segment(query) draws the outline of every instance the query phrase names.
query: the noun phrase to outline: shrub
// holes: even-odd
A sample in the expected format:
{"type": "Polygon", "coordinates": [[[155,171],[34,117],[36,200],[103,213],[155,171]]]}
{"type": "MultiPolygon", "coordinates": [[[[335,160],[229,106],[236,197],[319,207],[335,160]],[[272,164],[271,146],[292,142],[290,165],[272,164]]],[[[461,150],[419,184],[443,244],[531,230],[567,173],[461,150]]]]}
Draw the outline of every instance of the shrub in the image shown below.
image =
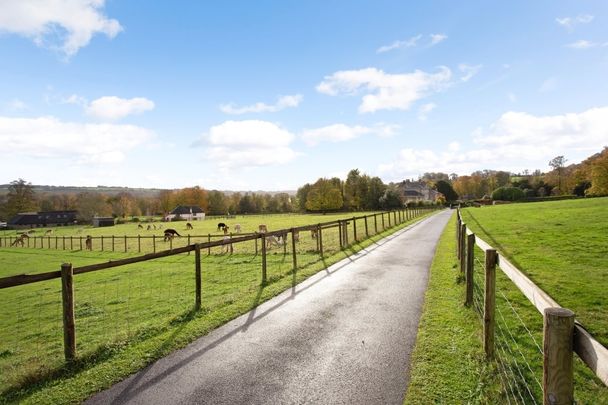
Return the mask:
{"type": "Polygon", "coordinates": [[[519,200],[524,198],[524,193],[521,189],[514,187],[500,187],[493,191],[492,196],[492,200],[515,201],[519,200]]]}

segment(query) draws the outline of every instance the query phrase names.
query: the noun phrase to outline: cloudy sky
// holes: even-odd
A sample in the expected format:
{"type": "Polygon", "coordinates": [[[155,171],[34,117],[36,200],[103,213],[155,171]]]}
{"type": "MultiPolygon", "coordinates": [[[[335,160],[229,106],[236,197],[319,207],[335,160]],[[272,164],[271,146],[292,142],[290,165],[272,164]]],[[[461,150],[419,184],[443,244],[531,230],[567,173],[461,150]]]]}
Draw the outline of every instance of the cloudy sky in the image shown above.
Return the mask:
{"type": "Polygon", "coordinates": [[[0,0],[0,184],[22,177],[35,184],[72,185],[108,185],[173,188],[197,185],[207,188],[286,190],[326,176],[344,176],[351,167],[382,178],[385,182],[417,177],[428,170],[464,174],[483,169],[548,170],[547,162],[556,155],[565,155],[570,162],[578,162],[608,143],[608,1],[424,1],[254,1],[198,2],[103,0],[0,0]]]}

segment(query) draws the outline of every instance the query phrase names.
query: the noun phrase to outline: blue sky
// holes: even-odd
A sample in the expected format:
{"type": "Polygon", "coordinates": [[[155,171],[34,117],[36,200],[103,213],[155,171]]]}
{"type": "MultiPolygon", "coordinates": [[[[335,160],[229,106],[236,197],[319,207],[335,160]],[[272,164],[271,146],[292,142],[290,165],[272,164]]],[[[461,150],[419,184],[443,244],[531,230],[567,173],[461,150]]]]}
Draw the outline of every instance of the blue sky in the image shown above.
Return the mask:
{"type": "Polygon", "coordinates": [[[173,188],[197,185],[210,189],[269,190],[294,189],[319,177],[343,176],[353,167],[388,182],[417,177],[428,170],[462,174],[481,169],[547,170],[550,158],[561,154],[574,164],[608,144],[608,3],[604,1],[422,2],[386,1],[284,1],[180,2],[104,0],[0,1],[0,144],[3,150],[0,184],[22,177],[35,184],[74,185],[112,185],[173,188]]]}

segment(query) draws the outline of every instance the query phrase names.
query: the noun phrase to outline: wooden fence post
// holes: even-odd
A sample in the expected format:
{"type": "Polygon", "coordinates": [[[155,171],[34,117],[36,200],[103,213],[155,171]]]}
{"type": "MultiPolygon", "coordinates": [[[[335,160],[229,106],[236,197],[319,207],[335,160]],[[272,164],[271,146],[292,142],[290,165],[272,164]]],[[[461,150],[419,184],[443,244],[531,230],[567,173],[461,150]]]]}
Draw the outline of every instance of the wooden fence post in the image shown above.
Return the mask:
{"type": "Polygon", "coordinates": [[[381,213],[382,225],[382,230],[384,231],[386,228],[385,227],[384,212],[381,213]]]}
{"type": "Polygon", "coordinates": [[[258,253],[258,238],[255,238],[255,255],[259,254],[258,253]]]}
{"type": "Polygon", "coordinates": [[[466,261],[466,225],[463,223],[461,226],[460,235],[461,244],[460,242],[461,249],[460,256],[460,269],[461,273],[465,273],[466,261]]]}
{"type": "Polygon", "coordinates": [[[349,244],[348,235],[348,222],[346,219],[344,222],[343,220],[344,232],[343,230],[344,240],[344,245],[346,248],[349,244]]]}
{"type": "Polygon", "coordinates": [[[115,248],[115,237],[116,236],[112,235],[112,240],[111,238],[112,242],[111,241],[112,248],[112,252],[114,252],[115,248]]]}
{"type": "Polygon", "coordinates": [[[496,250],[490,249],[485,251],[485,283],[484,306],[484,326],[483,330],[484,336],[484,350],[487,358],[493,358],[494,354],[495,313],[495,273],[497,258],[496,250]]]}
{"type": "MultiPolygon", "coordinates": [[[[210,244],[211,240],[211,236],[212,235],[208,234],[208,241],[210,244]]],[[[211,253],[211,247],[208,247],[208,251],[207,254],[210,255],[211,253]]],[[[256,241],[256,256],[257,254],[257,239],[256,241]]]]}
{"type": "Polygon", "coordinates": [[[141,235],[138,234],[138,253],[142,252],[141,251],[141,235]]]}
{"type": "Polygon", "coordinates": [[[63,313],[64,345],[64,350],[65,360],[69,362],[73,361],[76,356],[75,322],[74,311],[73,278],[73,271],[71,263],[63,263],[61,267],[62,293],[63,313]]]}
{"type": "Polygon", "coordinates": [[[266,284],[267,278],[267,272],[266,251],[266,242],[265,235],[263,232],[261,235],[261,240],[262,244],[261,248],[262,252],[262,284],[266,284]]]}
{"type": "MultiPolygon", "coordinates": [[[[55,236],[55,249],[58,250],[58,236],[55,236]]],[[[49,247],[50,249],[50,246],[49,247]]]]}
{"type": "MultiPolygon", "coordinates": [[[[291,228],[291,232],[292,252],[293,266],[294,272],[297,268],[297,255],[296,246],[295,233],[293,228],[291,228]]],[[[285,240],[285,244],[287,243],[285,240]]]]}
{"type": "Polygon", "coordinates": [[[353,225],[354,239],[355,244],[358,241],[357,236],[356,219],[356,217],[354,217],[352,218],[353,222],[353,225]]]}
{"type": "Polygon", "coordinates": [[[324,254],[323,251],[323,245],[322,232],[322,228],[319,224],[317,235],[317,236],[319,247],[319,252],[322,259],[324,254]]]}
{"type": "Polygon", "coordinates": [[[571,310],[557,307],[558,308],[546,308],[544,312],[543,362],[543,403],[547,405],[560,404],[570,404],[574,403],[573,371],[573,339],[575,315],[571,310]]]}
{"type": "Polygon", "coordinates": [[[364,216],[364,220],[365,232],[366,238],[369,238],[368,221],[368,216],[366,215],[364,216]]]}
{"type": "Polygon", "coordinates": [[[195,310],[200,310],[201,306],[201,260],[200,247],[198,243],[195,246],[195,310]]]}
{"type": "Polygon", "coordinates": [[[374,214],[374,222],[375,234],[379,233],[378,232],[377,221],[377,214],[374,214]]]}
{"type": "Polygon", "coordinates": [[[155,235],[153,235],[153,253],[157,252],[156,251],[156,242],[155,235]]]}
{"type": "Polygon", "coordinates": [[[339,238],[340,249],[344,248],[343,247],[343,230],[342,221],[340,220],[338,220],[339,238]]]}
{"type": "Polygon", "coordinates": [[[104,237],[102,234],[101,239],[101,251],[104,251],[104,237]]]}
{"type": "Polygon", "coordinates": [[[465,273],[466,285],[466,294],[465,305],[468,306],[472,305],[473,301],[473,293],[474,281],[473,277],[474,265],[474,257],[475,237],[474,233],[467,236],[467,242],[466,269],[465,273]]]}
{"type": "Polygon", "coordinates": [[[127,243],[127,237],[128,236],[124,235],[124,252],[126,253],[128,250],[127,245],[128,241],[127,243]]]}
{"type": "Polygon", "coordinates": [[[82,247],[82,236],[79,236],[79,246],[81,251],[83,250],[82,247]]]}
{"type": "Polygon", "coordinates": [[[461,260],[460,259],[461,247],[461,238],[460,234],[461,226],[461,221],[459,216],[457,216],[456,227],[456,243],[457,241],[456,251],[457,259],[461,260]]]}
{"type": "Polygon", "coordinates": [[[73,238],[74,237],[70,236],[70,250],[73,250],[73,238]]]}

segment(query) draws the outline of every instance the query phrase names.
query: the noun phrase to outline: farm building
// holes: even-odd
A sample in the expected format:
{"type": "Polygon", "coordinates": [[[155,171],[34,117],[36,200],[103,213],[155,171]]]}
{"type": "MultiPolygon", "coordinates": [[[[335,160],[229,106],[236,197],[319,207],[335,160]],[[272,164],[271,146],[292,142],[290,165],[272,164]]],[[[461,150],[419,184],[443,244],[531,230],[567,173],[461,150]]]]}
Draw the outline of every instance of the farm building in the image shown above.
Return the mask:
{"type": "Polygon", "coordinates": [[[115,226],[115,221],[113,217],[94,217],[92,220],[92,225],[95,227],[115,226]]]}
{"type": "Polygon", "coordinates": [[[406,180],[397,184],[397,186],[405,202],[417,202],[421,201],[430,202],[434,202],[439,194],[436,190],[434,190],[427,185],[421,181],[416,181],[406,180]]]}
{"type": "Polygon", "coordinates": [[[184,206],[180,205],[173,209],[169,214],[165,216],[165,221],[171,221],[177,219],[181,219],[190,221],[195,220],[205,220],[205,214],[202,209],[198,206],[184,206]]]}
{"type": "Polygon", "coordinates": [[[18,229],[25,228],[30,228],[54,226],[60,226],[73,225],[76,221],[76,217],[77,211],[71,210],[65,211],[50,211],[32,212],[20,213],[15,216],[9,221],[8,226],[18,229]]]}

